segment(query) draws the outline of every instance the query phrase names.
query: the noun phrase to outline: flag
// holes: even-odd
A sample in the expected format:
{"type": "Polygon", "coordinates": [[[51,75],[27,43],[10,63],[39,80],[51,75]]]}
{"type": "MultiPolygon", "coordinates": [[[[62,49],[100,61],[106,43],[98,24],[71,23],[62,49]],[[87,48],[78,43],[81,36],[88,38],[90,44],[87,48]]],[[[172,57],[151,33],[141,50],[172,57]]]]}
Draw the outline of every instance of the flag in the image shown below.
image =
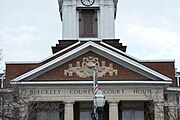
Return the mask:
{"type": "Polygon", "coordinates": [[[96,94],[99,89],[97,77],[97,73],[95,69],[94,72],[94,86],[93,90],[94,96],[96,94]]]}

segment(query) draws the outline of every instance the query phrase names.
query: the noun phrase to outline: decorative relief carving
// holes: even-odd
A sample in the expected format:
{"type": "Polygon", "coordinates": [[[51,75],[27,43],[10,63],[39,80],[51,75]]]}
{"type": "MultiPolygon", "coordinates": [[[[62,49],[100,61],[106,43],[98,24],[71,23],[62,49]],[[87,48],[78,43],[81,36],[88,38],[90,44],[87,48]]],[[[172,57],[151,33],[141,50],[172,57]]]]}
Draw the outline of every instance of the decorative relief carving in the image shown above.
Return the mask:
{"type": "Polygon", "coordinates": [[[93,71],[94,65],[95,65],[98,71],[98,77],[102,77],[105,76],[106,73],[109,73],[109,76],[117,75],[117,69],[115,69],[114,70],[113,65],[111,62],[108,67],[107,65],[106,67],[105,61],[101,61],[101,67],[100,64],[99,59],[92,56],[88,57],[84,57],[83,60],[82,64],[81,65],[80,61],[76,61],[76,65],[74,68],[72,64],[69,64],[69,66],[68,70],[64,70],[64,74],[67,76],[73,76],[73,72],[74,73],[78,76],[84,78],[93,76],[93,71]]]}

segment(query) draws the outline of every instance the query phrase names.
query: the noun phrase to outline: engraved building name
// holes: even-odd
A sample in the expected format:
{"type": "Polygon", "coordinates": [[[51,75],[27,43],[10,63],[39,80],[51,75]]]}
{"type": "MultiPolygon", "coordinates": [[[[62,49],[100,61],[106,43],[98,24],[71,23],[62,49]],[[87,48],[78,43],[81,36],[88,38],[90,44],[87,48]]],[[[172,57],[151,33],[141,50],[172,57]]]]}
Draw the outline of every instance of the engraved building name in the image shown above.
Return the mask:
{"type": "MultiPolygon", "coordinates": [[[[58,95],[58,94],[60,95],[64,94],[79,95],[83,95],[88,94],[86,95],[91,95],[93,94],[92,89],[33,89],[29,90],[30,95],[58,95]]],[[[101,90],[105,95],[107,94],[112,95],[110,94],[116,95],[120,94],[122,95],[129,94],[133,94],[138,95],[145,94],[160,93],[161,91],[161,89],[155,88],[157,89],[145,88],[132,88],[134,89],[128,88],[122,88],[118,89],[118,88],[116,89],[101,89],[101,90]]]]}

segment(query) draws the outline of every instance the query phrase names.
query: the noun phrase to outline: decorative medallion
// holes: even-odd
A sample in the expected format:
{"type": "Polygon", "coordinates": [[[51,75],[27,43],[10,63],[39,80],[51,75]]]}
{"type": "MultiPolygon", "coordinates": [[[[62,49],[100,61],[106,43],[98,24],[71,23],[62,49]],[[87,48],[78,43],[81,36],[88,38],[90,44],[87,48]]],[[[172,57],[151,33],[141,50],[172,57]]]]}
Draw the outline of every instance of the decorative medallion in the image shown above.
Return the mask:
{"type": "Polygon", "coordinates": [[[72,64],[69,64],[69,66],[68,70],[64,70],[64,74],[67,76],[73,76],[73,73],[77,75],[75,76],[78,76],[84,78],[93,76],[93,71],[94,65],[95,65],[98,71],[98,77],[102,77],[106,75],[107,72],[109,75],[110,76],[117,75],[117,69],[113,69],[113,65],[111,62],[108,67],[107,65],[106,67],[105,61],[101,61],[101,67],[98,59],[99,58],[96,58],[91,56],[89,57],[85,57],[84,56],[83,61],[81,65],[80,61],[76,61],[76,65],[74,68],[72,64]]]}

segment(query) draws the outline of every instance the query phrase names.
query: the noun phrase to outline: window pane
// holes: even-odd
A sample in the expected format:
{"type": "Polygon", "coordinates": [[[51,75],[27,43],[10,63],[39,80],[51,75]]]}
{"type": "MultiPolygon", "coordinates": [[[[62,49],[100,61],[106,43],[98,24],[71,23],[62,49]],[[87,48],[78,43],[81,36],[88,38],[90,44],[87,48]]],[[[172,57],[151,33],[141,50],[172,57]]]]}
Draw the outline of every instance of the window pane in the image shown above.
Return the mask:
{"type": "Polygon", "coordinates": [[[144,111],[135,111],[135,120],[144,120],[144,111]]]}
{"type": "Polygon", "coordinates": [[[90,120],[89,115],[90,117],[90,115],[89,111],[84,111],[82,112],[81,110],[80,115],[80,120],[90,120]]]}
{"type": "Polygon", "coordinates": [[[47,113],[45,112],[38,112],[37,115],[37,120],[46,120],[47,118],[47,113]]]}
{"type": "Polygon", "coordinates": [[[122,111],[122,120],[132,120],[130,119],[134,116],[132,116],[132,112],[129,110],[124,110],[126,111],[122,111]]]}
{"type": "Polygon", "coordinates": [[[59,112],[51,112],[50,115],[49,120],[59,120],[59,112]]]}
{"type": "Polygon", "coordinates": [[[83,20],[84,24],[84,34],[93,34],[93,14],[90,14],[90,12],[87,12],[83,17],[84,22],[83,20]]]}

